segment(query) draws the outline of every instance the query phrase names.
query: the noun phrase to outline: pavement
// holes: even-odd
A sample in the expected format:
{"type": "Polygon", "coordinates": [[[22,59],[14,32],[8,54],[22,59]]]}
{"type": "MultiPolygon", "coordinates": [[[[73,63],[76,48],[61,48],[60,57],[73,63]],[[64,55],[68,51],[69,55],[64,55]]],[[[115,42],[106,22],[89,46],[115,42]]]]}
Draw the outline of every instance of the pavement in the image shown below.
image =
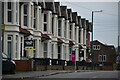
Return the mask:
{"type": "MultiPolygon", "coordinates": [[[[60,74],[67,73],[72,73],[76,71],[72,70],[60,70],[62,71],[56,70],[48,70],[46,71],[31,71],[21,72],[17,72],[14,74],[3,74],[2,76],[2,80],[13,79],[26,79],[40,77],[44,77],[52,75],[60,74]]],[[[91,70],[78,70],[75,72],[91,72],[91,70]]]]}

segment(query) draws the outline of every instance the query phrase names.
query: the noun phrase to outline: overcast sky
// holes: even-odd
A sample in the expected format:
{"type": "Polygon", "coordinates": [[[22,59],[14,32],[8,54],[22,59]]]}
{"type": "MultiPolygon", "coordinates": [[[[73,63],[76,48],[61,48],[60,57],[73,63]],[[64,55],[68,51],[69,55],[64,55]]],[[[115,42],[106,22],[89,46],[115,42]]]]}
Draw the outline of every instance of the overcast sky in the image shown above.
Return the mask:
{"type": "Polygon", "coordinates": [[[78,12],[78,13],[81,17],[86,18],[91,21],[91,14],[92,10],[103,10],[103,12],[99,13],[94,13],[94,40],[98,40],[105,44],[111,45],[115,45],[113,46],[117,47],[118,33],[118,3],[116,2],[64,2],[60,3],[63,5],[67,5],[69,7],[67,8],[72,8],[72,10],[78,12]]]}

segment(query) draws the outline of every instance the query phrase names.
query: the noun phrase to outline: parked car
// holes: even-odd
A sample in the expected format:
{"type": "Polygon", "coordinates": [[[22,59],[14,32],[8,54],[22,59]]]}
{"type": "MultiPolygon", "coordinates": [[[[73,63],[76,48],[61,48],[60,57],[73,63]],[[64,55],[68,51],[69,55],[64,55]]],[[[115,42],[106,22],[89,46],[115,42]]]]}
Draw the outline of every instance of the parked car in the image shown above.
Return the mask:
{"type": "Polygon", "coordinates": [[[8,72],[12,74],[15,74],[16,66],[16,65],[15,61],[11,60],[5,53],[2,53],[2,73],[8,73],[8,72]]]}

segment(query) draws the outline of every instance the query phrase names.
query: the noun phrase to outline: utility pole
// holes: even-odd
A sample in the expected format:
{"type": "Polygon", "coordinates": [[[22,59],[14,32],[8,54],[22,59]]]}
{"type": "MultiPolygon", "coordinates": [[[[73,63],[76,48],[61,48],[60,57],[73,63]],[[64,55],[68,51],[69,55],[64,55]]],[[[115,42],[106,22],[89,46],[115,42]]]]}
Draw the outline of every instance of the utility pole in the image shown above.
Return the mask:
{"type": "Polygon", "coordinates": [[[93,59],[94,61],[93,50],[93,26],[94,28],[93,23],[94,21],[93,20],[94,16],[93,18],[94,13],[98,12],[102,12],[102,10],[98,11],[92,11],[92,36],[91,40],[92,38],[91,43],[91,54],[92,52],[91,58],[92,62],[91,63],[91,69],[94,70],[94,62],[93,59]]]}
{"type": "Polygon", "coordinates": [[[117,49],[118,52],[118,56],[119,54],[119,34],[118,37],[118,51],[117,49]]]}
{"type": "Polygon", "coordinates": [[[91,54],[92,52],[91,58],[92,62],[91,63],[91,67],[92,71],[94,67],[93,64],[94,66],[93,57],[93,14],[94,12],[92,10],[92,36],[91,40],[92,38],[91,45],[91,54]]]}
{"type": "Polygon", "coordinates": [[[2,2],[0,1],[0,80],[2,79],[2,44],[1,43],[2,43],[1,39],[2,35],[1,29],[2,25],[2,2]]]}

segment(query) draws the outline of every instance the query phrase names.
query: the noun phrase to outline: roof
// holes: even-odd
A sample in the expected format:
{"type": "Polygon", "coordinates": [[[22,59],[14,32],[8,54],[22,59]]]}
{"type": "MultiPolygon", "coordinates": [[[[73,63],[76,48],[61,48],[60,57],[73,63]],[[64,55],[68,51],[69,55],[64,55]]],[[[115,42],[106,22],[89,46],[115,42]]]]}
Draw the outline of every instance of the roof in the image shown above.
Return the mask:
{"type": "Polygon", "coordinates": [[[67,9],[68,17],[68,18],[70,21],[71,23],[72,21],[72,10],[71,9],[67,9]]]}
{"type": "Polygon", "coordinates": [[[24,29],[20,27],[19,28],[20,33],[24,34],[31,35],[30,31],[26,30],[28,29],[24,29]]]}
{"type": "Polygon", "coordinates": [[[67,6],[60,6],[61,10],[61,16],[62,16],[66,19],[68,19],[67,6]]]}
{"type": "Polygon", "coordinates": [[[59,44],[60,42],[60,44],[65,43],[59,38],[57,38],[59,44]]]}
{"type": "Polygon", "coordinates": [[[73,22],[76,24],[74,25],[78,25],[78,21],[77,12],[72,12],[72,16],[73,22]]]}
{"type": "Polygon", "coordinates": [[[41,32],[42,36],[42,40],[44,41],[45,40],[52,39],[46,34],[42,34],[41,32]]]}
{"type": "Polygon", "coordinates": [[[69,44],[72,45],[76,45],[72,42],[74,41],[69,40],[69,44]]]}
{"type": "Polygon", "coordinates": [[[109,45],[102,43],[98,40],[94,40],[93,42],[97,42],[101,44],[102,45],[103,45],[107,47],[114,47],[114,45],[109,45]]]}
{"type": "Polygon", "coordinates": [[[60,2],[55,2],[55,7],[56,13],[59,15],[57,16],[61,16],[60,11],[60,2]]]}

